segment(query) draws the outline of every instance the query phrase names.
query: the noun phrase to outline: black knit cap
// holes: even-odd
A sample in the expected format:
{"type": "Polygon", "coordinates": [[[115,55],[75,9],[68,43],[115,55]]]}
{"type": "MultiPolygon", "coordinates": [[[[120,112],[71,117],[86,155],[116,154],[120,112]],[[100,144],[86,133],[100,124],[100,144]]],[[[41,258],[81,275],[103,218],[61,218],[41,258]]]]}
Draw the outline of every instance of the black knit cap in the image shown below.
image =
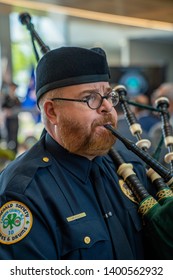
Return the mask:
{"type": "Polygon", "coordinates": [[[36,73],[36,87],[37,103],[41,96],[50,90],[57,88],[74,85],[88,83],[103,81],[109,81],[110,78],[110,74],[105,52],[100,48],[96,48],[88,49],[76,47],[62,47],[48,52],[42,57],[37,66],[36,73]]]}

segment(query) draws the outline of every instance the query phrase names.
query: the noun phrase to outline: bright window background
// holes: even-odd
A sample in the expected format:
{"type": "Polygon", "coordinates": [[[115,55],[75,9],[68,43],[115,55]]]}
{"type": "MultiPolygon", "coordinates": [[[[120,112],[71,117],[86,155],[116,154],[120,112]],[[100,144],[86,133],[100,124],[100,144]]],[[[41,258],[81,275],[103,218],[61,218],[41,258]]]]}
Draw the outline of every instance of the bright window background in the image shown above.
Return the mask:
{"type": "MultiPolygon", "coordinates": [[[[10,27],[12,50],[12,59],[13,79],[19,86],[18,94],[22,99],[26,93],[31,71],[32,66],[36,66],[37,62],[32,42],[31,38],[30,31],[28,30],[26,25],[22,25],[19,20],[19,13],[12,13],[10,16],[10,27]]],[[[35,30],[38,34],[38,35],[49,48],[52,49],[64,44],[65,44],[64,25],[64,21],[62,16],[56,17],[56,25],[55,22],[54,17],[48,17],[32,16],[31,21],[35,30]]],[[[35,40],[35,45],[40,59],[43,54],[40,51],[40,47],[35,40]]]]}

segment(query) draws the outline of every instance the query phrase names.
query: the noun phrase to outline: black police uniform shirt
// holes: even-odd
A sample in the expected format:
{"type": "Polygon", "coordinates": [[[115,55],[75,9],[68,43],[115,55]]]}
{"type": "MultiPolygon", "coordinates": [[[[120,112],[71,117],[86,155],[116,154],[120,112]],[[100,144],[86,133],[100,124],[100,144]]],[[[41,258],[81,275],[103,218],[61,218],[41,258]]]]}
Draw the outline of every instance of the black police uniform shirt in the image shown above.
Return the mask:
{"type": "MultiPolygon", "coordinates": [[[[116,230],[120,230],[120,234],[115,234],[114,238],[118,244],[128,244],[120,248],[112,242],[111,236],[97,200],[90,177],[90,173],[92,162],[84,157],[70,153],[53,140],[47,133],[29,150],[9,164],[0,176],[0,204],[1,208],[0,217],[1,226],[0,239],[1,243],[0,248],[0,260],[17,259],[21,260],[30,259],[43,259],[50,260],[63,259],[76,260],[81,259],[85,260],[114,259],[119,258],[124,259],[144,259],[144,254],[142,228],[141,218],[137,211],[137,205],[129,195],[123,190],[120,179],[117,175],[114,164],[109,156],[97,157],[95,160],[101,169],[101,174],[105,187],[106,192],[117,220],[116,230]]],[[[130,158],[126,155],[125,161],[130,162],[134,165],[134,169],[139,178],[147,188],[147,181],[144,168],[141,163],[131,156],[130,158]]]]}

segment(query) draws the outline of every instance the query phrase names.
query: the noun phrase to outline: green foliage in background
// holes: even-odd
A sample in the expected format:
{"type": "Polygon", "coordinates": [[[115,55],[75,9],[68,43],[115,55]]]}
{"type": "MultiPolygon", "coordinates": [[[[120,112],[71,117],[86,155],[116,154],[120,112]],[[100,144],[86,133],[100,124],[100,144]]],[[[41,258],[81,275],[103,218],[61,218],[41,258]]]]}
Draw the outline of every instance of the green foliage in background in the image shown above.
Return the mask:
{"type": "MultiPolygon", "coordinates": [[[[17,43],[12,43],[12,60],[13,76],[15,81],[16,77],[20,76],[21,79],[24,79],[24,75],[23,75],[19,73],[26,72],[32,67],[30,66],[35,64],[35,58],[32,47],[30,44],[28,45],[17,43]]],[[[27,81],[22,81],[25,82],[27,81]]]]}
{"type": "Polygon", "coordinates": [[[29,68],[32,63],[33,63],[34,59],[32,48],[26,55],[26,51],[25,51],[21,48],[20,44],[14,43],[12,45],[12,49],[13,67],[14,73],[18,71],[24,70],[29,68]]]}

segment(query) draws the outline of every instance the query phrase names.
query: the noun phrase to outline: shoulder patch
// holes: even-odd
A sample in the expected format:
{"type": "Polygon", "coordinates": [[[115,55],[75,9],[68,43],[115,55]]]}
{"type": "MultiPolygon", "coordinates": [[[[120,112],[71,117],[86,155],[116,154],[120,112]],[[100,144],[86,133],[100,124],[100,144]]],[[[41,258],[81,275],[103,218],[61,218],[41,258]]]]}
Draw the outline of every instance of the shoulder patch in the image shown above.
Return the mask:
{"type": "Polygon", "coordinates": [[[129,199],[135,203],[139,204],[136,198],[133,193],[124,180],[120,179],[119,182],[120,187],[122,191],[129,199]]]}
{"type": "Polygon", "coordinates": [[[9,201],[0,208],[0,243],[7,244],[7,245],[16,243],[23,239],[29,232],[30,231],[32,226],[33,220],[32,214],[29,209],[26,205],[18,201],[9,201]]]}

